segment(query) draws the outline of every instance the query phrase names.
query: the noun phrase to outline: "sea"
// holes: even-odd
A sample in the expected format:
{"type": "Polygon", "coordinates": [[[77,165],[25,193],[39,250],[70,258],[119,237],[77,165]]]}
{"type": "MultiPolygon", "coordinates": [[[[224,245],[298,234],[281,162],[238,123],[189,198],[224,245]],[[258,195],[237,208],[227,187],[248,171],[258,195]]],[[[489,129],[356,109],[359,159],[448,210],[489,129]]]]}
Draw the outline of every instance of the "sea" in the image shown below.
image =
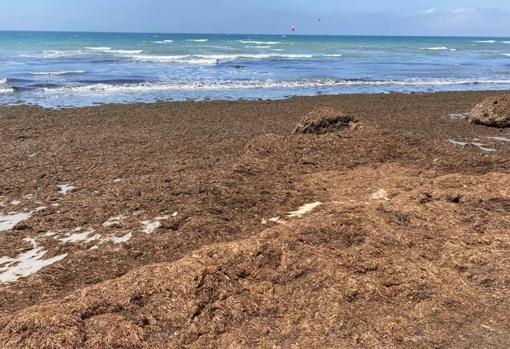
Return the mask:
{"type": "Polygon", "coordinates": [[[490,37],[413,37],[345,36],[263,35],[54,32],[20,32],[2,31],[0,35],[0,105],[25,104],[53,108],[89,106],[108,103],[146,103],[155,101],[265,99],[282,99],[294,96],[364,93],[413,93],[451,91],[510,90],[510,38],[490,37]]]}

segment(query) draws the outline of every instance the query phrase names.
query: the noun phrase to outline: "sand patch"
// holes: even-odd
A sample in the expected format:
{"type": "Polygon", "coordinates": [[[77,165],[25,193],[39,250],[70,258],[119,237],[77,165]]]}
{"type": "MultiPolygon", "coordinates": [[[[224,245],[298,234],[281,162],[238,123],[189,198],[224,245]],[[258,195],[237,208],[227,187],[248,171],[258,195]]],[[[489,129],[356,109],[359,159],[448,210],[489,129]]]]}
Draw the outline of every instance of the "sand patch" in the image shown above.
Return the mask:
{"type": "Polygon", "coordinates": [[[384,200],[389,201],[388,194],[386,190],[384,189],[380,189],[380,190],[371,195],[371,199],[374,200],[384,200]]]}
{"type": "Polygon", "coordinates": [[[316,202],[312,203],[309,203],[302,206],[295,211],[291,212],[290,211],[287,215],[288,218],[298,218],[303,216],[308,213],[309,213],[322,204],[321,202],[316,202]]]}
{"type": "Polygon", "coordinates": [[[141,223],[144,227],[143,232],[148,235],[152,234],[154,232],[160,227],[162,226],[161,221],[169,219],[169,216],[163,216],[159,217],[154,218],[156,219],[146,221],[142,221],[141,223]]]}
{"type": "Polygon", "coordinates": [[[13,213],[5,215],[0,215],[0,232],[10,230],[12,229],[19,223],[30,218],[31,217],[31,213],[19,212],[21,213],[13,213]]]}
{"type": "Polygon", "coordinates": [[[98,240],[101,238],[101,234],[97,234],[92,236],[89,236],[95,232],[93,229],[89,229],[82,232],[82,228],[77,228],[71,232],[66,234],[66,237],[62,238],[58,240],[65,243],[71,243],[84,242],[86,243],[98,240]]]}
{"type": "Polygon", "coordinates": [[[64,195],[69,193],[77,189],[76,188],[76,187],[69,184],[61,184],[63,185],[58,185],[58,191],[59,193],[64,195]]]}
{"type": "Polygon", "coordinates": [[[26,277],[35,273],[45,267],[55,263],[67,257],[67,253],[47,259],[43,259],[46,252],[42,247],[38,247],[37,242],[33,239],[24,239],[24,241],[31,242],[33,247],[31,250],[24,252],[13,258],[9,257],[0,257],[0,283],[7,283],[16,281],[20,278],[26,277]]]}

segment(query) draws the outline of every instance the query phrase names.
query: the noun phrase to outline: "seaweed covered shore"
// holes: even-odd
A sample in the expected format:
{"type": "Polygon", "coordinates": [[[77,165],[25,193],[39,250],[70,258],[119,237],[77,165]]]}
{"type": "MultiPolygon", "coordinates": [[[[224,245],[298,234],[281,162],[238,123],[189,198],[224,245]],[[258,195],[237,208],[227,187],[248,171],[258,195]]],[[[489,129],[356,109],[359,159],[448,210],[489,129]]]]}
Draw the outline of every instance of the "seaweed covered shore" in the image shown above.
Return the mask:
{"type": "Polygon", "coordinates": [[[439,93],[303,97],[281,101],[193,102],[102,106],[91,108],[54,110],[26,107],[0,107],[0,348],[459,348],[485,347],[507,348],[510,343],[510,236],[510,130],[468,123],[466,114],[484,98],[499,93],[439,93]],[[315,121],[317,110],[342,112],[341,117],[310,126],[315,121]],[[335,132],[323,132],[326,127],[336,127],[335,132]]]}

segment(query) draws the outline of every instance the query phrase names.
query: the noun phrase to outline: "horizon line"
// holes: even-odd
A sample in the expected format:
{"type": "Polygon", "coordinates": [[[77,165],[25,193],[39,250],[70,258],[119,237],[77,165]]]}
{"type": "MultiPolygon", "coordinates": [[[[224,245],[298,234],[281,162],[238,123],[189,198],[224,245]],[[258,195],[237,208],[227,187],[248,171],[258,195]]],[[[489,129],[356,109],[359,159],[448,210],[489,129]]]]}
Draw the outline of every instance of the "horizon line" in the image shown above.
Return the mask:
{"type": "Polygon", "coordinates": [[[231,33],[213,32],[209,33],[199,32],[155,32],[149,31],[145,32],[141,31],[122,31],[78,30],[31,30],[17,29],[13,30],[7,29],[0,29],[0,32],[20,32],[43,33],[76,33],[99,34],[145,34],[168,35],[242,35],[275,36],[316,36],[339,37],[421,37],[421,38],[425,37],[435,38],[439,37],[450,38],[510,38],[510,36],[490,35],[438,35],[440,34],[432,35],[417,35],[395,34],[316,34],[286,33],[273,33],[269,34],[257,33],[231,33]]]}

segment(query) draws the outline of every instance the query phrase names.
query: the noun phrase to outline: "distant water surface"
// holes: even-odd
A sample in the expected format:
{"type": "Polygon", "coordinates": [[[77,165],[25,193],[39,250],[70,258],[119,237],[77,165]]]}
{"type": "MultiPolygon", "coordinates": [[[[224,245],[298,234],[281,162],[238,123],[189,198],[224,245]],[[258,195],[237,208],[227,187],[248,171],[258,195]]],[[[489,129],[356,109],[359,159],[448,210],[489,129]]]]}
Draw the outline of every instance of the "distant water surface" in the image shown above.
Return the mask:
{"type": "Polygon", "coordinates": [[[150,102],[159,100],[214,99],[277,99],[297,95],[357,93],[418,92],[483,90],[510,90],[510,38],[392,37],[313,36],[283,35],[134,34],[104,33],[23,32],[0,32],[0,104],[34,104],[46,107],[86,106],[104,103],[150,102]]]}

